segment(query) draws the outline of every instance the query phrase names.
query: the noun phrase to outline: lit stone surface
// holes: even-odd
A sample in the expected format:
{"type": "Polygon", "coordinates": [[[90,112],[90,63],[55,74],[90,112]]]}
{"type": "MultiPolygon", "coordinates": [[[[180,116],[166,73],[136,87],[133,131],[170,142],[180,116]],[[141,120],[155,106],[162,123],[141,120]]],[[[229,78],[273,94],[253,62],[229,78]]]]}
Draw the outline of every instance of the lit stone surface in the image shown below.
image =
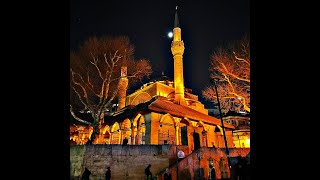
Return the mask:
{"type": "MultiPolygon", "coordinates": [[[[176,149],[184,151],[186,156],[179,164],[179,176],[183,177],[190,173],[192,179],[194,179],[193,175],[199,167],[199,163],[205,174],[208,174],[208,166],[210,158],[212,159],[215,167],[218,180],[225,174],[226,175],[230,174],[230,170],[226,168],[227,164],[226,156],[223,149],[219,149],[203,147],[191,155],[187,146],[161,145],[142,145],[144,146],[132,145],[125,146],[119,145],[91,145],[79,146],[70,146],[70,179],[76,180],[80,177],[85,167],[87,167],[92,173],[89,180],[103,180],[105,171],[108,166],[111,168],[112,175],[112,179],[123,180],[127,179],[134,180],[139,180],[144,179],[144,169],[148,164],[152,164],[151,171],[153,174],[158,176],[160,180],[165,169],[176,162],[176,149]],[[201,160],[198,159],[198,155],[201,150],[201,160]]],[[[250,148],[244,148],[240,149],[230,149],[230,157],[235,157],[240,155],[244,157],[250,152],[250,148]]],[[[172,175],[176,174],[176,166],[172,166],[171,171],[172,175]]]]}

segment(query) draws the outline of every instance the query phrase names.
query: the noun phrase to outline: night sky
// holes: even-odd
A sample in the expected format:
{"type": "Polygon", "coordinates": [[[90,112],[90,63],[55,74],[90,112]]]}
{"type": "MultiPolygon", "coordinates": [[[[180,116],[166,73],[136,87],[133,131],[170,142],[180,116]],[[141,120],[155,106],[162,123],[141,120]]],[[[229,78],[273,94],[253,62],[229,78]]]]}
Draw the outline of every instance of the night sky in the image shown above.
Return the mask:
{"type": "Polygon", "coordinates": [[[211,103],[203,101],[201,92],[209,83],[209,77],[210,55],[221,43],[237,40],[246,34],[250,35],[250,13],[249,0],[155,0],[145,1],[135,0],[99,1],[87,1],[71,0],[70,7],[70,50],[76,49],[80,43],[91,36],[110,36],[127,35],[135,46],[135,58],[148,58],[151,62],[154,73],[153,77],[160,76],[162,71],[167,76],[173,79],[173,57],[170,49],[172,40],[166,35],[173,29],[175,8],[178,4],[179,21],[185,48],[183,58],[185,87],[192,89],[194,94],[198,95],[200,100],[207,106],[211,103]]]}

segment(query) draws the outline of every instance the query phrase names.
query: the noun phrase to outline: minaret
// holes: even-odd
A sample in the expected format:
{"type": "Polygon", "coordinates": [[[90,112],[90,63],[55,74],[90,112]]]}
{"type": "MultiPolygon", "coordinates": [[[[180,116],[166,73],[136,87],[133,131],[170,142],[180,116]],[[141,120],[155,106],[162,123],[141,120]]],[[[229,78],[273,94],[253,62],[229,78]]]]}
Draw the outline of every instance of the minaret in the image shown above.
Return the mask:
{"type": "Polygon", "coordinates": [[[179,23],[177,9],[177,5],[176,7],[175,18],[174,23],[173,36],[173,40],[171,46],[171,51],[173,55],[174,61],[174,80],[175,92],[175,96],[174,103],[182,105],[186,105],[186,103],[184,97],[184,87],[183,68],[183,62],[184,44],[182,40],[181,39],[181,30],[179,27],[179,23]]]}
{"type": "Polygon", "coordinates": [[[117,110],[119,110],[125,107],[126,93],[128,85],[127,70],[126,56],[126,52],[125,50],[125,54],[121,64],[121,78],[120,78],[118,86],[119,86],[118,95],[118,106],[117,110]]]}

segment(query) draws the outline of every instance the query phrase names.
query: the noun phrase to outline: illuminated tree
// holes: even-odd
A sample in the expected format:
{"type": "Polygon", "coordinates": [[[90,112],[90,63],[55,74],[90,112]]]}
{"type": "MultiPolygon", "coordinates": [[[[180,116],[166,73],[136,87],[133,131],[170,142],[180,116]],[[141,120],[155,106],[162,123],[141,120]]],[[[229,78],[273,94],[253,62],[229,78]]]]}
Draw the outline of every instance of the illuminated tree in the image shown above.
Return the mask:
{"type": "MultiPolygon", "coordinates": [[[[210,75],[211,79],[215,79],[216,81],[221,109],[225,113],[229,111],[243,111],[250,112],[250,36],[245,36],[240,40],[229,44],[223,47],[218,48],[211,57],[210,75]]],[[[202,91],[202,95],[208,100],[217,102],[216,98],[216,94],[213,84],[202,91]]]]}
{"type": "Polygon", "coordinates": [[[134,52],[134,47],[130,42],[128,38],[120,36],[122,37],[103,37],[99,38],[95,37],[90,38],[83,43],[78,50],[70,53],[70,113],[76,120],[93,127],[93,132],[90,138],[90,143],[94,142],[94,140],[99,134],[101,122],[107,121],[104,116],[107,109],[111,106],[117,95],[120,86],[124,80],[129,81],[131,85],[138,80],[140,80],[145,77],[149,77],[152,71],[150,62],[146,59],[135,60],[133,56],[134,52]],[[90,114],[92,118],[90,121],[80,118],[79,111],[91,113],[90,114]]]}

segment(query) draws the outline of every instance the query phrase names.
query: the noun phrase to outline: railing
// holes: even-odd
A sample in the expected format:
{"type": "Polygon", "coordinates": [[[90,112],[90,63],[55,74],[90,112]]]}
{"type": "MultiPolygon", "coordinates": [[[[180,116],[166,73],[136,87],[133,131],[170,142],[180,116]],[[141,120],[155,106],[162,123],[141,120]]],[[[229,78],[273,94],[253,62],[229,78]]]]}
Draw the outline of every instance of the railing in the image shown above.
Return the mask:
{"type": "MultiPolygon", "coordinates": [[[[228,142],[228,148],[250,148],[250,136],[248,135],[240,136],[242,135],[226,135],[226,138],[228,142]]],[[[213,146],[217,148],[225,148],[224,138],[223,135],[215,135],[213,142],[208,142],[208,147],[209,147],[213,146]]]]}

